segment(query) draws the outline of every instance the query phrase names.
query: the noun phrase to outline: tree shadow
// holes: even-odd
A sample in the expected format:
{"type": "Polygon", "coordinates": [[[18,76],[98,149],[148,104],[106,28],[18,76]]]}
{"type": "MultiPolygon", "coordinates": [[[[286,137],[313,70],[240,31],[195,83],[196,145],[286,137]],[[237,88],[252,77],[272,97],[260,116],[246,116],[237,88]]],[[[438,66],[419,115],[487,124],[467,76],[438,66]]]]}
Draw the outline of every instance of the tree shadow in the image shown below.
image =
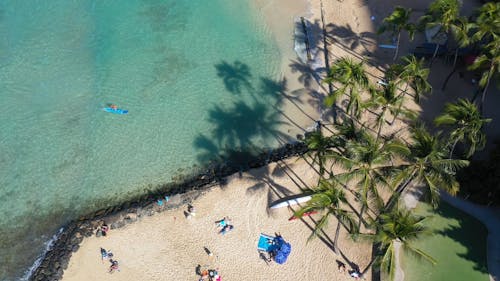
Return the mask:
{"type": "Polygon", "coordinates": [[[260,98],[264,97],[268,98],[271,103],[276,107],[281,107],[284,101],[284,97],[296,101],[301,101],[297,97],[289,96],[286,92],[288,91],[286,78],[284,78],[280,81],[276,81],[272,79],[264,77],[260,77],[260,83],[259,87],[256,91],[256,97],[260,98]]]}
{"type": "Polygon", "coordinates": [[[222,79],[227,90],[233,94],[241,94],[244,89],[253,90],[252,86],[249,79],[252,77],[250,69],[248,65],[236,60],[233,64],[223,61],[220,63],[215,65],[217,72],[217,76],[222,79]]]}
{"type": "MultiPolygon", "coordinates": [[[[207,118],[212,127],[209,133],[199,134],[194,141],[194,147],[198,149],[197,158],[201,163],[208,163],[214,161],[228,165],[243,171],[249,169],[248,162],[270,149],[269,144],[273,143],[283,145],[290,142],[291,137],[279,130],[285,125],[293,125],[304,131],[306,130],[294,121],[295,116],[291,116],[282,110],[284,101],[288,100],[301,110],[302,100],[289,92],[286,79],[277,80],[266,77],[254,78],[248,65],[240,61],[229,62],[223,61],[215,65],[216,74],[223,82],[227,90],[237,98],[233,104],[226,105],[218,104],[209,110],[207,118]],[[249,95],[252,99],[244,98],[242,94],[249,95]]],[[[307,116],[312,119],[306,112],[300,111],[307,116]]]]}
{"type": "Polygon", "coordinates": [[[198,156],[198,160],[205,161],[215,159],[225,158],[228,160],[233,160],[237,163],[241,163],[245,158],[253,156],[255,153],[245,152],[258,150],[257,153],[263,152],[255,142],[260,142],[281,137],[285,139],[286,135],[278,130],[279,126],[286,123],[279,120],[279,112],[271,111],[269,107],[262,103],[255,103],[250,105],[243,102],[237,102],[228,108],[217,105],[209,111],[209,121],[215,125],[209,136],[200,134],[195,140],[195,146],[204,151],[198,156]]]}
{"type": "Polygon", "coordinates": [[[345,26],[337,25],[333,23],[330,23],[325,27],[326,31],[326,37],[327,41],[331,44],[336,44],[344,49],[345,51],[354,56],[361,59],[366,59],[366,57],[370,57],[372,53],[370,49],[376,45],[377,35],[371,32],[363,32],[359,33],[355,32],[349,24],[345,26]],[[355,51],[359,47],[363,48],[358,52],[355,51]]]}
{"type": "Polygon", "coordinates": [[[291,60],[291,63],[289,65],[292,73],[300,73],[300,76],[298,78],[299,82],[303,84],[307,88],[311,87],[314,80],[325,92],[326,90],[321,82],[322,80],[320,73],[326,73],[326,68],[323,67],[314,69],[307,63],[302,62],[298,60],[291,60]]]}
{"type": "MultiPolygon", "coordinates": [[[[317,47],[322,43],[322,39],[321,35],[323,31],[322,30],[321,20],[317,19],[313,22],[305,18],[301,18],[302,20],[295,21],[295,26],[294,38],[295,42],[297,42],[306,44],[307,51],[310,55],[315,56],[312,52],[316,52],[322,49],[317,47]],[[305,25],[305,31],[304,33],[304,23],[305,25]]],[[[307,60],[311,59],[313,57],[308,57],[307,60]]]]}
{"type": "Polygon", "coordinates": [[[488,274],[487,263],[487,238],[488,232],[485,226],[480,222],[459,210],[443,202],[439,206],[434,212],[447,219],[451,219],[457,221],[457,225],[452,225],[450,224],[437,231],[437,234],[445,236],[460,244],[465,249],[465,253],[457,253],[458,256],[473,263],[473,270],[488,274]]]}

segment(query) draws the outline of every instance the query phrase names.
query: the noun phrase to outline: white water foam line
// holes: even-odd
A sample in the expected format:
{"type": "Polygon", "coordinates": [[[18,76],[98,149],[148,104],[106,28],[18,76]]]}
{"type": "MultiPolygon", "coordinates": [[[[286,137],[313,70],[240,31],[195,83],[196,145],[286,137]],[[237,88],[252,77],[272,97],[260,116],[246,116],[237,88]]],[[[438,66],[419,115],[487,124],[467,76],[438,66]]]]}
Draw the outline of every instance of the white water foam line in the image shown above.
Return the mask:
{"type": "Polygon", "coordinates": [[[51,250],[54,244],[59,238],[60,236],[63,232],[64,228],[60,228],[57,233],[53,235],[51,239],[44,243],[45,247],[45,248],[43,252],[35,261],[32,266],[28,269],[20,280],[24,281],[28,281],[29,279],[35,271],[40,265],[43,260],[48,252],[51,250]]]}

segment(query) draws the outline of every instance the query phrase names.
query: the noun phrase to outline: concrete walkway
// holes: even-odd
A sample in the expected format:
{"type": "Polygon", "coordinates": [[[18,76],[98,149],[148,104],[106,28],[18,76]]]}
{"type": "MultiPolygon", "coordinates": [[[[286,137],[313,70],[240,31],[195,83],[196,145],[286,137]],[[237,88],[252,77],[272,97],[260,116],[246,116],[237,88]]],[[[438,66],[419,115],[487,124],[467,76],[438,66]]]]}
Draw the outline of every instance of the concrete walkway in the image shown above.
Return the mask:
{"type": "Polygon", "coordinates": [[[474,217],[483,223],[488,228],[487,247],[487,263],[490,279],[490,281],[500,281],[500,208],[496,208],[496,209],[484,207],[459,198],[451,196],[447,193],[441,192],[441,199],[456,208],[474,217]]]}

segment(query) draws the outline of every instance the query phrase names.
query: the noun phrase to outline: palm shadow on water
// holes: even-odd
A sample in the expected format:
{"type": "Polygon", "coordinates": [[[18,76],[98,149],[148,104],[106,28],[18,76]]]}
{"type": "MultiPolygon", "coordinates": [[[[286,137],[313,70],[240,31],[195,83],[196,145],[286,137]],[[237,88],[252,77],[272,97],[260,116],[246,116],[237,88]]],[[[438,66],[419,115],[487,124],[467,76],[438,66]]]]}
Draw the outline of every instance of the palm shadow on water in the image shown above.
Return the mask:
{"type": "Polygon", "coordinates": [[[451,219],[457,221],[456,225],[448,225],[438,230],[436,234],[445,236],[464,247],[465,249],[465,253],[456,253],[459,257],[473,263],[473,270],[488,274],[487,263],[487,243],[486,243],[488,232],[485,226],[480,222],[459,210],[445,203],[441,203],[435,211],[437,214],[449,220],[451,219]]]}
{"type": "Polygon", "coordinates": [[[201,134],[197,136],[194,142],[195,147],[200,151],[197,157],[200,162],[215,161],[224,162],[239,169],[246,169],[248,161],[260,154],[264,150],[256,145],[254,139],[268,139],[284,137],[284,134],[278,131],[277,126],[285,123],[278,119],[278,113],[270,111],[264,104],[258,103],[251,105],[246,104],[242,102],[238,102],[229,108],[224,108],[218,105],[209,111],[209,121],[215,125],[211,133],[207,135],[201,134]]]}
{"type": "MultiPolygon", "coordinates": [[[[253,75],[247,65],[239,61],[232,63],[223,61],[215,66],[217,76],[222,80],[226,89],[233,95],[239,97],[246,95],[251,98],[249,102],[235,101],[233,105],[228,106],[216,105],[209,110],[209,121],[213,124],[214,128],[210,133],[198,135],[193,144],[198,151],[198,160],[205,163],[213,161],[227,165],[234,166],[241,171],[248,170],[245,174],[239,175],[255,180],[255,184],[247,188],[246,193],[250,195],[266,192],[268,206],[275,201],[294,195],[298,189],[300,193],[307,193],[311,189],[294,171],[293,166],[279,160],[275,166],[265,166],[257,170],[249,170],[248,162],[261,153],[270,153],[270,149],[261,147],[253,140],[273,140],[282,145],[289,142],[289,137],[278,130],[281,125],[292,124],[300,128],[299,124],[295,124],[293,116],[288,116],[281,110],[285,101],[290,102],[300,109],[302,102],[297,96],[298,93],[289,91],[286,79],[279,81],[266,77],[252,80],[253,75]],[[281,184],[275,180],[285,176],[292,181],[294,186],[289,187],[281,184]]],[[[303,79],[298,81],[304,84],[310,79],[318,80],[313,71],[307,68],[307,64],[299,65],[298,60],[294,65],[303,71],[303,79]]],[[[324,231],[318,238],[333,250],[333,241],[324,231]]],[[[312,232],[317,221],[306,221],[301,219],[312,232]]],[[[321,101],[319,94],[307,102],[315,103],[319,108],[321,101]]],[[[309,84],[304,86],[306,91],[310,91],[309,84]]],[[[271,210],[267,209],[268,215],[272,215],[271,210]]],[[[304,111],[300,111],[306,115],[304,111]]]]}
{"type": "Polygon", "coordinates": [[[198,151],[197,159],[203,163],[208,163],[213,161],[234,167],[240,170],[247,170],[249,161],[256,158],[260,154],[270,150],[270,147],[263,147],[263,144],[274,143],[281,145],[290,142],[290,137],[279,130],[281,126],[293,124],[303,130],[300,125],[295,123],[292,116],[288,116],[281,109],[286,98],[300,105],[300,100],[292,95],[288,94],[287,83],[285,79],[279,81],[266,77],[254,79],[249,66],[241,61],[230,62],[222,61],[215,65],[216,74],[222,81],[226,90],[236,97],[241,97],[241,100],[237,99],[232,105],[214,105],[208,112],[208,120],[213,126],[213,130],[205,134],[199,134],[194,141],[194,146],[198,151]]]}
{"type": "Polygon", "coordinates": [[[217,72],[217,76],[223,80],[224,85],[227,90],[233,94],[242,94],[244,90],[250,91],[254,90],[250,81],[252,77],[249,66],[239,61],[235,61],[233,64],[223,61],[215,66],[217,72]]]}
{"type": "Polygon", "coordinates": [[[250,66],[237,60],[232,63],[222,61],[215,65],[216,74],[222,81],[226,90],[236,97],[233,104],[227,105],[217,104],[208,110],[208,120],[212,125],[213,129],[208,133],[198,135],[194,141],[194,146],[197,151],[197,161],[210,165],[227,166],[241,171],[249,169],[249,163],[259,155],[271,149],[264,144],[273,143],[283,144],[288,141],[288,136],[279,130],[280,126],[287,124],[282,118],[280,111],[275,109],[282,107],[283,95],[286,90],[286,82],[263,77],[262,76],[254,86],[250,66]]]}

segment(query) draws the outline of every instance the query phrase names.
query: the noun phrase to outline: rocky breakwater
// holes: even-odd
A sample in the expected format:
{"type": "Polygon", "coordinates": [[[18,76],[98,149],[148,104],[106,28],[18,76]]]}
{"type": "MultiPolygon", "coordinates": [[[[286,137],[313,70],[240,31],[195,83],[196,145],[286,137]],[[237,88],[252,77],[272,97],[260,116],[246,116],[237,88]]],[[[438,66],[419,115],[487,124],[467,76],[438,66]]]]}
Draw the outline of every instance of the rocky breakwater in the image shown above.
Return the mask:
{"type": "Polygon", "coordinates": [[[139,220],[143,217],[167,210],[177,208],[191,202],[215,185],[224,184],[224,178],[232,174],[264,166],[272,162],[276,162],[294,156],[301,156],[309,150],[303,142],[297,142],[293,144],[287,144],[281,147],[247,160],[246,165],[232,165],[228,162],[215,164],[205,169],[203,173],[183,179],[182,183],[171,183],[161,186],[154,192],[131,200],[122,204],[97,211],[82,217],[66,225],[52,246],[46,253],[39,265],[29,279],[35,281],[47,281],[60,280],[68,266],[72,253],[77,251],[84,237],[89,237],[96,234],[97,230],[105,223],[111,229],[119,228],[139,220]]]}

